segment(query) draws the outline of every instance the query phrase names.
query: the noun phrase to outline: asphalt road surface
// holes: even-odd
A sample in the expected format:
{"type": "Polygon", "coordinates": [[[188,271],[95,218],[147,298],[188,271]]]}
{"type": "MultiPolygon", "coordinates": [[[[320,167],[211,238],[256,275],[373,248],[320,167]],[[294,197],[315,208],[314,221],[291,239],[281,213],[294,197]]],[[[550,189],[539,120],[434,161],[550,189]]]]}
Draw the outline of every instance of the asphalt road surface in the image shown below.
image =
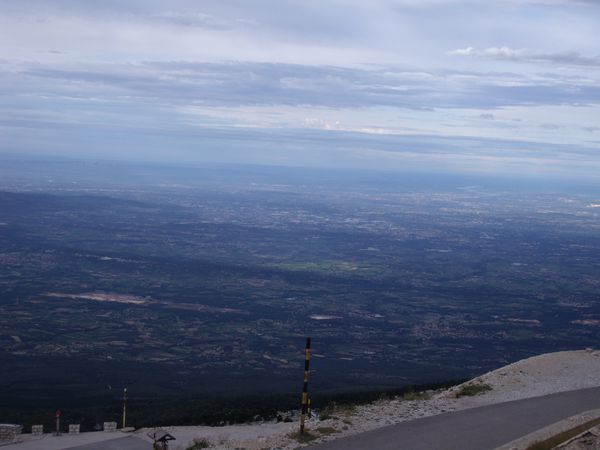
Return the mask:
{"type": "Polygon", "coordinates": [[[497,404],[455,412],[446,413],[389,426],[306,448],[319,450],[490,450],[542,428],[587,410],[600,409],[600,387],[554,394],[546,396],[497,404]]]}
{"type": "Polygon", "coordinates": [[[133,436],[129,436],[127,437],[122,437],[114,439],[102,441],[97,443],[84,445],[75,447],[69,447],[68,450],[152,450],[152,444],[133,436]]]}

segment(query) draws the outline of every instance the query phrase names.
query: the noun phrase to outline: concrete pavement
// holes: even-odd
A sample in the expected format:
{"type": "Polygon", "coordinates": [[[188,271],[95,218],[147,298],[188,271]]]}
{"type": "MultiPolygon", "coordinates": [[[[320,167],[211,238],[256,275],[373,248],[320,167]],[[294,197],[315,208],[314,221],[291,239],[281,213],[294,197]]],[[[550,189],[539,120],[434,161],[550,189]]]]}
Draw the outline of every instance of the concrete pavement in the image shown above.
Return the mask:
{"type": "Polygon", "coordinates": [[[134,436],[128,436],[126,437],[122,437],[115,439],[74,447],[70,447],[69,450],[152,450],[152,444],[134,436]]]}
{"type": "Polygon", "coordinates": [[[101,431],[99,432],[86,432],[76,435],[69,435],[65,433],[58,437],[48,433],[41,436],[33,436],[30,434],[23,434],[20,441],[13,443],[0,445],[3,449],[10,450],[55,450],[76,449],[80,450],[115,449],[136,450],[151,449],[151,446],[146,443],[141,439],[131,435],[118,432],[110,433],[101,431]],[[144,447],[139,446],[145,444],[144,447]]]}

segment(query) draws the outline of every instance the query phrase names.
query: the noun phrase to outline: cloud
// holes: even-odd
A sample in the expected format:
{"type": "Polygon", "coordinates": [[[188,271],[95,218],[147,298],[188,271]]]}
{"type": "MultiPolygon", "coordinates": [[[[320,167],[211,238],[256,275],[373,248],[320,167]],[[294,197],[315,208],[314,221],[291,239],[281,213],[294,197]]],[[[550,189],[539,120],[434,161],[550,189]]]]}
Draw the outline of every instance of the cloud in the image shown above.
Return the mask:
{"type": "MultiPolygon", "coordinates": [[[[593,118],[600,107],[600,88],[593,82],[576,78],[538,75],[530,78],[519,74],[466,72],[462,71],[412,72],[390,68],[367,68],[361,69],[244,62],[209,63],[171,62],[148,62],[135,64],[56,64],[22,63],[0,72],[0,91],[4,100],[0,115],[0,123],[8,127],[30,130],[33,135],[40,130],[98,126],[108,133],[162,133],[169,137],[172,130],[197,131],[208,135],[213,128],[232,130],[246,128],[282,131],[300,128],[387,135],[434,133],[451,137],[471,135],[509,137],[516,133],[523,139],[543,140],[549,144],[558,137],[551,133],[540,134],[538,124],[559,123],[567,114],[579,126],[594,126],[593,118]]],[[[558,139],[562,141],[567,135],[576,138],[568,126],[558,139]]]]}
{"type": "Polygon", "coordinates": [[[549,62],[559,64],[600,67],[600,56],[586,57],[575,51],[566,52],[549,54],[532,54],[530,57],[532,61],[549,62]]]}
{"type": "Polygon", "coordinates": [[[459,49],[452,50],[447,52],[448,55],[455,56],[478,56],[478,52],[475,48],[471,47],[468,47],[459,49]]]}
{"type": "Polygon", "coordinates": [[[504,46],[500,47],[492,47],[480,50],[473,47],[469,47],[452,50],[447,52],[447,54],[453,56],[474,57],[532,63],[549,63],[561,65],[600,67],[600,56],[582,56],[579,52],[573,51],[554,53],[538,53],[529,51],[525,49],[514,49],[504,46]]]}
{"type": "Polygon", "coordinates": [[[542,5],[551,6],[568,6],[579,5],[596,6],[600,6],[600,2],[597,0],[506,0],[513,3],[522,4],[542,5]]]}
{"type": "Polygon", "coordinates": [[[600,88],[596,83],[583,79],[561,76],[547,77],[528,77],[513,73],[497,73],[466,71],[408,71],[403,69],[370,67],[361,68],[244,62],[203,63],[175,62],[148,62],[133,64],[53,64],[23,63],[13,70],[16,75],[0,77],[0,92],[4,84],[14,94],[26,95],[30,102],[35,95],[83,99],[87,96],[120,103],[158,104],[168,106],[187,105],[223,107],[276,105],[345,108],[391,107],[412,110],[426,110],[450,108],[470,108],[489,109],[515,105],[600,104],[600,88]]]}
{"type": "Polygon", "coordinates": [[[179,11],[167,10],[157,13],[149,14],[147,17],[152,20],[154,20],[177,26],[205,28],[218,30],[220,29],[224,30],[231,29],[235,23],[243,23],[239,20],[232,22],[230,21],[220,20],[215,16],[199,12],[189,11],[179,11]]]}
{"type": "Polygon", "coordinates": [[[494,58],[505,58],[512,59],[521,57],[525,51],[524,49],[512,49],[504,46],[502,47],[494,47],[488,48],[483,51],[483,55],[494,58]]]}
{"type": "Polygon", "coordinates": [[[486,57],[504,59],[514,59],[522,56],[525,51],[524,49],[512,49],[504,46],[502,47],[492,47],[481,50],[478,50],[473,47],[468,47],[460,49],[457,49],[447,52],[450,56],[467,56],[486,57]]]}

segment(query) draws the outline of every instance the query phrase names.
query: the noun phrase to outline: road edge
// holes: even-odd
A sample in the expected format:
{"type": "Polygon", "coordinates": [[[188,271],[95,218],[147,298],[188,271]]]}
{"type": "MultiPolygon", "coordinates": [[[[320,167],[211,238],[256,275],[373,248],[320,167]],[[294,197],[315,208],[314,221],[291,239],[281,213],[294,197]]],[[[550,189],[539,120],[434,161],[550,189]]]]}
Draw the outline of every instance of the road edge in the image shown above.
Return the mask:
{"type": "Polygon", "coordinates": [[[534,443],[545,440],[563,432],[570,430],[591,420],[600,418],[600,409],[595,409],[580,413],[555,423],[505,444],[493,450],[524,450],[534,443]]]}

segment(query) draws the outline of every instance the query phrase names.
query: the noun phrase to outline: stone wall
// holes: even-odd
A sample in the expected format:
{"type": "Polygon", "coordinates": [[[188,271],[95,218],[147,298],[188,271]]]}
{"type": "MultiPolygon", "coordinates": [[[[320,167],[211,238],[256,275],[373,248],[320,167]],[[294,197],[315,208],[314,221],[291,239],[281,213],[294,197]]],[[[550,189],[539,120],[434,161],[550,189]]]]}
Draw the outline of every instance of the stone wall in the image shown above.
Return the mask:
{"type": "Polygon", "coordinates": [[[22,429],[21,425],[5,424],[0,424],[0,442],[4,443],[16,441],[17,437],[21,435],[22,429]]]}
{"type": "Polygon", "coordinates": [[[104,422],[103,426],[103,430],[106,432],[115,432],[117,429],[117,423],[115,422],[104,422]]]}

